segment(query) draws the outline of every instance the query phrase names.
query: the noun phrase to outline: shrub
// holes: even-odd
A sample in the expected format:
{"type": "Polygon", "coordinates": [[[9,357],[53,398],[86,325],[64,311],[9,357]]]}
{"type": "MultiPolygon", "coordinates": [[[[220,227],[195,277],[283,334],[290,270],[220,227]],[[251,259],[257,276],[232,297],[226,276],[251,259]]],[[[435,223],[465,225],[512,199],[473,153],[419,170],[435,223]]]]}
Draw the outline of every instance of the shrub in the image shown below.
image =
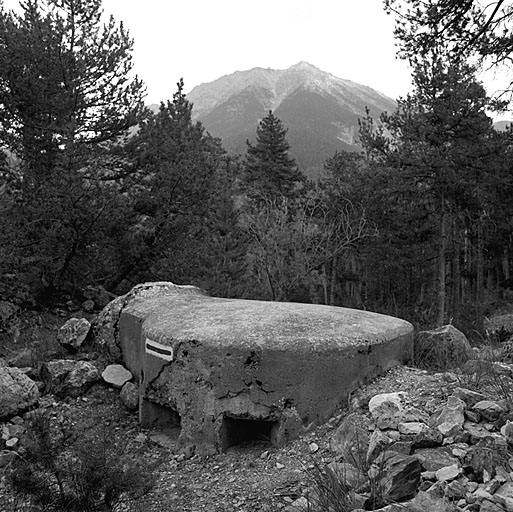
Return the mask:
{"type": "Polygon", "coordinates": [[[145,467],[128,456],[125,446],[116,440],[112,432],[105,428],[96,427],[80,433],[54,421],[45,413],[35,413],[30,421],[26,443],[26,452],[13,463],[6,473],[7,486],[14,497],[11,501],[16,507],[10,510],[25,510],[18,505],[23,501],[26,505],[36,505],[46,512],[100,512],[118,510],[122,503],[124,510],[132,510],[138,501],[150,490],[153,479],[152,468],[145,467]]]}

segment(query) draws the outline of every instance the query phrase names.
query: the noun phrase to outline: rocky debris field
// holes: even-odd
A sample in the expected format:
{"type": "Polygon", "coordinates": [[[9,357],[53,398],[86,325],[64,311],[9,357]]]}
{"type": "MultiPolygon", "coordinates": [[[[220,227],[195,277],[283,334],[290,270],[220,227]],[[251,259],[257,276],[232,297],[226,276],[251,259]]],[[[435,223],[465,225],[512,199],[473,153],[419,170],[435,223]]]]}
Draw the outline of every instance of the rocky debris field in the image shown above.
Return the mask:
{"type": "MultiPolygon", "coordinates": [[[[354,392],[346,405],[328,422],[306,433],[299,439],[280,449],[275,448],[265,439],[253,439],[232,447],[222,454],[205,457],[181,453],[177,448],[178,427],[164,431],[140,429],[137,415],[137,387],[128,371],[119,365],[111,365],[97,354],[83,349],[88,339],[82,335],[87,325],[82,321],[66,323],[56,338],[65,351],[58,358],[34,365],[34,356],[21,350],[0,362],[0,501],[2,510],[9,510],[10,491],[7,476],[11,468],[25,456],[30,418],[34,411],[45,411],[56,426],[72,430],[77,438],[84,437],[96,426],[108,431],[112,442],[122,444],[125,452],[142,463],[153,474],[152,488],[133,509],[146,511],[301,512],[360,510],[443,512],[455,511],[496,512],[513,511],[513,365],[494,361],[500,354],[486,349],[454,370],[433,372],[405,366],[397,367],[354,392]]],[[[444,351],[452,346],[446,342],[454,328],[443,329],[444,351]]],[[[466,346],[464,353],[472,357],[466,346]]]]}

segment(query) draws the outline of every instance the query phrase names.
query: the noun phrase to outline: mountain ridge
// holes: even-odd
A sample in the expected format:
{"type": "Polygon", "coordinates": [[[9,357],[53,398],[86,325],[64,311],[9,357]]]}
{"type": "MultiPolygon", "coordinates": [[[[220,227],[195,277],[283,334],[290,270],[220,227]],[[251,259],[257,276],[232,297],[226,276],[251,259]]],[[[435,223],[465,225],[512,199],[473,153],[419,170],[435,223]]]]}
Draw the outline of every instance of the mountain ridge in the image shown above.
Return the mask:
{"type": "Polygon", "coordinates": [[[368,86],[334,76],[306,62],[302,61],[286,69],[278,70],[260,67],[225,75],[211,82],[195,86],[186,97],[193,103],[193,120],[200,120],[211,134],[222,139],[227,150],[233,153],[245,153],[246,140],[254,140],[258,123],[271,109],[281,120],[288,131],[287,138],[291,147],[291,155],[297,160],[300,167],[309,177],[317,177],[322,174],[323,162],[338,150],[356,151],[360,149],[358,143],[358,119],[364,117],[368,108],[375,119],[384,111],[393,111],[396,106],[395,101],[368,86]]]}

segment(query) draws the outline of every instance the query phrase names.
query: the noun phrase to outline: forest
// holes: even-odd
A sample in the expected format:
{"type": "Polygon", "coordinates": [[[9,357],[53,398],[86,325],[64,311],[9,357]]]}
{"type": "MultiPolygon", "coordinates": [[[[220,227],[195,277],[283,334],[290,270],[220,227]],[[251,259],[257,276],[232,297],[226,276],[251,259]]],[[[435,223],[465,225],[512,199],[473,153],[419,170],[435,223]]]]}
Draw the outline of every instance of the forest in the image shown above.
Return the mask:
{"type": "Polygon", "coordinates": [[[470,336],[482,336],[486,314],[513,299],[513,132],[493,129],[492,114],[508,109],[509,92],[490,98],[478,78],[479,70],[509,62],[513,48],[513,38],[505,28],[513,15],[508,2],[494,2],[495,10],[479,3],[450,0],[385,0],[384,7],[395,20],[399,56],[408,60],[413,71],[413,92],[397,101],[397,109],[373,121],[371,112],[360,121],[361,152],[326,155],[326,178],[313,182],[306,179],[289,153],[286,126],[270,111],[255,128],[256,138],[243,155],[232,155],[193,118],[182,80],[156,113],[144,107],[145,85],[134,73],[132,55],[134,42],[120,22],[103,19],[101,0],[26,0],[20,15],[0,8],[0,300],[31,308],[46,307],[59,301],[82,301],[85,288],[92,284],[121,295],[140,282],[153,281],[193,284],[215,296],[315,303],[366,309],[405,318],[421,328],[452,323],[470,336]]]}

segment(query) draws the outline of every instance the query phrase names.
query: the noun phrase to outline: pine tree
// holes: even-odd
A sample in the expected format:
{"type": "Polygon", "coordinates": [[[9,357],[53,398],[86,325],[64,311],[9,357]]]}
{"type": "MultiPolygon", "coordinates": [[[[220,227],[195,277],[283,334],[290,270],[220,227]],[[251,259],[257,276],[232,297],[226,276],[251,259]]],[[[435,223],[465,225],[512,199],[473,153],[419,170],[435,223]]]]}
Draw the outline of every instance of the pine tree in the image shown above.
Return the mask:
{"type": "Polygon", "coordinates": [[[260,121],[256,131],[257,137],[254,145],[247,141],[247,149],[244,180],[250,195],[256,197],[261,196],[271,199],[281,196],[290,197],[304,177],[298,168],[294,159],[289,156],[290,147],[286,139],[287,131],[279,119],[270,110],[268,115],[260,121]]]}
{"type": "Polygon", "coordinates": [[[121,137],[134,125],[143,106],[144,86],[131,72],[133,42],[121,24],[117,24],[112,17],[104,26],[102,22],[101,0],[25,0],[21,14],[4,11],[0,5],[0,143],[19,158],[15,178],[9,186],[15,199],[3,202],[6,207],[0,242],[10,248],[9,257],[0,263],[5,268],[16,265],[19,271],[39,275],[48,290],[64,288],[71,284],[74,289],[110,270],[113,233],[119,232],[119,227],[112,229],[116,222],[123,223],[120,217],[125,200],[112,185],[116,182],[116,168],[101,161],[110,149],[121,150],[121,137]]]}

